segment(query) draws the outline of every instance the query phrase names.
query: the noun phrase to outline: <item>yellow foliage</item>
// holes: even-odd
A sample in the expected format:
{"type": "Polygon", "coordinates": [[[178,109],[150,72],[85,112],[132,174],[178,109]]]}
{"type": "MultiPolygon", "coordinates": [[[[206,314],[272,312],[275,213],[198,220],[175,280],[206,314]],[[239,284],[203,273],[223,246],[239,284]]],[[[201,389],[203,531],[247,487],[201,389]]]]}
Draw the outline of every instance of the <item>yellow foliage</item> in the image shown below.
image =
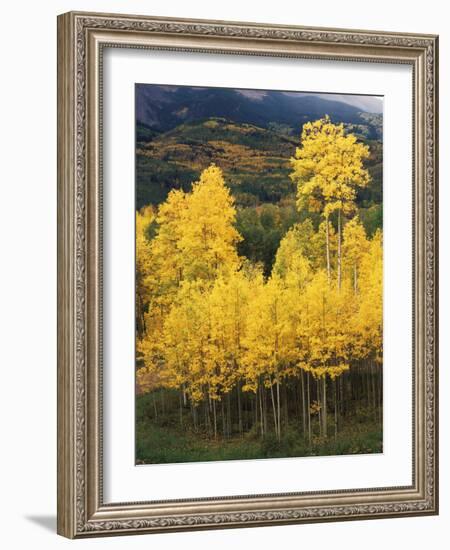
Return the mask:
{"type": "Polygon", "coordinates": [[[234,200],[225,184],[221,170],[216,165],[212,165],[203,171],[198,182],[193,184],[192,191],[187,197],[187,206],[182,217],[180,231],[181,235],[177,242],[177,246],[182,256],[184,275],[189,280],[201,279],[211,281],[222,271],[236,269],[239,265],[239,260],[236,250],[236,244],[242,239],[233,225],[236,215],[234,200]]]}
{"type": "Polygon", "coordinates": [[[353,321],[353,331],[356,344],[355,355],[360,358],[369,357],[380,363],[382,362],[383,344],[383,266],[382,233],[378,230],[368,245],[368,249],[361,259],[360,275],[358,284],[359,290],[359,307],[353,321]]]}
{"type": "Polygon", "coordinates": [[[296,149],[295,157],[291,159],[293,170],[291,177],[298,184],[297,193],[298,204],[301,208],[305,203],[311,211],[321,212],[326,219],[334,210],[340,210],[344,213],[349,213],[353,211],[357,187],[366,187],[370,180],[369,175],[362,162],[369,157],[369,150],[367,146],[358,142],[354,134],[345,134],[343,124],[333,124],[328,116],[324,118],[304,124],[301,137],[301,147],[296,149]]]}
{"type": "MultiPolygon", "coordinates": [[[[310,208],[321,212],[326,220],[316,232],[310,220],[295,225],[286,233],[279,246],[271,276],[265,281],[261,269],[237,256],[237,245],[241,238],[234,226],[236,213],[233,199],[218,167],[213,165],[204,170],[190,192],[172,191],[156,213],[151,207],[136,214],[136,251],[138,290],[147,306],[144,317],[144,329],[138,334],[137,351],[140,367],[137,372],[138,391],[150,391],[158,387],[180,389],[195,404],[205,400],[219,401],[237,385],[244,391],[256,392],[261,387],[269,388],[304,371],[317,380],[336,379],[351,368],[353,361],[366,358],[382,361],[382,235],[379,231],[372,239],[368,239],[357,217],[347,222],[342,231],[343,277],[339,284],[329,280],[324,262],[324,244],[328,225],[328,248],[334,255],[340,238],[328,223],[328,216],[336,207],[348,213],[355,197],[356,187],[366,185],[369,177],[361,165],[369,151],[352,136],[344,135],[343,125],[334,125],[326,118],[303,126],[302,145],[293,161],[299,200],[307,199],[310,208]]],[[[318,412],[321,405],[311,403],[311,413],[318,412]]]]}
{"type": "Polygon", "coordinates": [[[182,282],[186,280],[192,281],[197,280],[211,282],[221,271],[238,267],[239,259],[236,250],[236,244],[241,238],[233,225],[236,214],[233,198],[225,185],[221,170],[212,164],[208,169],[203,171],[199,181],[193,184],[191,194],[178,190],[172,190],[165,203],[160,205],[156,219],[158,230],[156,237],[152,240],[149,254],[151,258],[152,269],[147,278],[147,284],[151,288],[155,302],[168,309],[182,282]]]}

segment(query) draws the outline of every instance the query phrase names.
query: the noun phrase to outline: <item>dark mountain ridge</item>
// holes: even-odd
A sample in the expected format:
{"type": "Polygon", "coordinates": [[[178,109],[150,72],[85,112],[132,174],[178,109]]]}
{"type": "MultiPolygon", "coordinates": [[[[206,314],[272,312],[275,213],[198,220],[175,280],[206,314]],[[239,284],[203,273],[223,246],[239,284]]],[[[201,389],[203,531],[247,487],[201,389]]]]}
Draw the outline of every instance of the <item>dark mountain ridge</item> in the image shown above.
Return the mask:
{"type": "Polygon", "coordinates": [[[274,124],[285,127],[287,133],[298,135],[304,122],[316,119],[328,114],[333,121],[362,126],[368,139],[380,139],[381,115],[363,112],[360,108],[335,99],[326,99],[321,95],[312,95],[296,94],[277,91],[242,90],[222,88],[208,88],[136,84],[136,120],[156,132],[165,132],[182,124],[213,117],[222,117],[240,123],[253,124],[260,127],[267,128],[274,124]]]}

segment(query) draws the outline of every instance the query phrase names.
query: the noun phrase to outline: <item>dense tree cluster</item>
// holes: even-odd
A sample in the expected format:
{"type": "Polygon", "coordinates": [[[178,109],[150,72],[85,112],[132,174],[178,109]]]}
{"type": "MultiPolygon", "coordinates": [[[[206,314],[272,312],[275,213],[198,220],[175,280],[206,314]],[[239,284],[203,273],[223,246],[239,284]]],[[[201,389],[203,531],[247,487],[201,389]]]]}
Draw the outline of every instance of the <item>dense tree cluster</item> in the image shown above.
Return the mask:
{"type": "Polygon", "coordinates": [[[188,412],[194,425],[212,437],[255,430],[263,437],[270,432],[280,439],[287,423],[295,416],[305,436],[311,440],[312,417],[324,438],[329,435],[331,416],[335,433],[355,394],[363,387],[375,411],[381,411],[382,317],[382,234],[379,230],[369,239],[356,213],[355,200],[358,190],[369,183],[369,175],[363,164],[369,153],[368,148],[326,117],[304,125],[300,145],[292,159],[292,179],[296,185],[298,209],[307,208],[321,218],[318,227],[309,219],[293,224],[281,239],[270,274],[263,264],[237,254],[243,239],[236,227],[236,207],[221,170],[213,164],[204,170],[190,192],[173,190],[159,208],[147,207],[136,213],[136,294],[138,367],[137,374],[138,391],[145,393],[163,389],[179,393],[180,425],[188,412]]]}

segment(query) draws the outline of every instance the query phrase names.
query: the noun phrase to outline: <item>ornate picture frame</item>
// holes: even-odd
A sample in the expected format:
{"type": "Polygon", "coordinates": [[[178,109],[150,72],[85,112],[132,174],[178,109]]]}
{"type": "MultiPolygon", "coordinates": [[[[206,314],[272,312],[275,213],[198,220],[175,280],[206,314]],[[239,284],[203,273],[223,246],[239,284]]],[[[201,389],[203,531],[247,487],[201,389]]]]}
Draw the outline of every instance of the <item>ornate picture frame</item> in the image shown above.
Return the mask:
{"type": "Polygon", "coordinates": [[[156,532],[427,515],[438,513],[438,227],[438,37],[430,35],[314,28],[246,23],[71,12],[58,16],[58,533],[69,538],[156,532]],[[102,334],[103,312],[102,216],[103,156],[102,98],[103,52],[106,47],[225,54],[403,64],[413,67],[413,178],[411,199],[413,203],[413,339],[411,350],[413,358],[412,485],[403,486],[266,494],[246,496],[181,499],[169,501],[153,500],[150,493],[146,502],[105,503],[103,497],[103,375],[102,334]]]}

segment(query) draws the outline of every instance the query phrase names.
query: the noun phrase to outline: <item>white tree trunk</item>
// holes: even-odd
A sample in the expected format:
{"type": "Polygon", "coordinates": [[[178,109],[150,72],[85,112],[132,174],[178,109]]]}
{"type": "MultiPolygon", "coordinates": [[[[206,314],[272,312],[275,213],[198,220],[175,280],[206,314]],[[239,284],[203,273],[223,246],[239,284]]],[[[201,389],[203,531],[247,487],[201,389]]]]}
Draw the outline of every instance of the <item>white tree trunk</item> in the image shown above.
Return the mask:
{"type": "Polygon", "coordinates": [[[326,439],[327,437],[327,398],[326,389],[327,391],[326,384],[326,376],[323,377],[322,390],[322,403],[323,401],[322,410],[322,429],[323,435],[326,439]]]}
{"type": "Polygon", "coordinates": [[[338,280],[338,290],[342,289],[341,288],[341,270],[342,272],[341,263],[341,209],[338,209],[338,260],[337,264],[338,280]]]}
{"type": "Polygon", "coordinates": [[[330,283],[331,279],[331,272],[330,257],[330,253],[329,232],[329,220],[327,216],[326,221],[326,251],[327,271],[327,275],[328,283],[330,283]]]}

